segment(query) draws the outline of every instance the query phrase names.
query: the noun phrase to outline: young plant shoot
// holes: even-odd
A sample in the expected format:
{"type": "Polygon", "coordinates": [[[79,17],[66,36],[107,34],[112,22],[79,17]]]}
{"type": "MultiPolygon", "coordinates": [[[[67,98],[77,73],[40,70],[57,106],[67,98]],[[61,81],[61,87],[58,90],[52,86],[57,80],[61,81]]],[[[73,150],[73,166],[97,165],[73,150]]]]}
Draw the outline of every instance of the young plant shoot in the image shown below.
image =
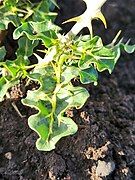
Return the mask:
{"type": "Polygon", "coordinates": [[[133,53],[135,50],[135,45],[123,44],[121,41],[116,44],[112,43],[108,45],[103,44],[101,37],[94,36],[91,23],[93,19],[101,19],[106,28],[106,21],[101,11],[101,7],[107,0],[83,0],[86,4],[86,10],[82,15],[68,20],[64,23],[75,21],[76,23],[66,35],[60,34],[60,28],[54,22],[57,15],[56,13],[51,11],[56,6],[58,6],[55,0],[41,0],[40,3],[20,0],[4,0],[0,6],[0,31],[7,31],[10,24],[14,25],[13,39],[18,41],[18,48],[15,53],[16,56],[14,60],[6,59],[6,48],[1,43],[0,52],[0,102],[10,97],[9,92],[11,88],[17,85],[22,81],[25,81],[25,86],[29,86],[30,81],[37,85],[35,89],[28,90],[22,100],[22,104],[37,109],[36,113],[28,118],[28,126],[37,133],[39,137],[36,142],[37,149],[43,151],[50,151],[55,149],[56,143],[63,137],[71,135],[76,133],[78,129],[77,125],[71,118],[66,116],[66,111],[71,108],[81,108],[85,103],[89,97],[89,93],[81,84],[87,84],[92,83],[97,86],[98,80],[98,73],[107,70],[111,74],[120,56],[121,50],[125,50],[128,53],[133,53]],[[88,35],[76,36],[85,27],[89,28],[90,34],[88,35]],[[43,52],[44,56],[40,57],[38,53],[41,42],[45,49],[43,52]],[[80,80],[80,85],[74,86],[72,79],[80,80]],[[37,64],[31,60],[36,57],[37,59],[37,64]],[[34,49],[38,47],[38,52],[34,49]]]}

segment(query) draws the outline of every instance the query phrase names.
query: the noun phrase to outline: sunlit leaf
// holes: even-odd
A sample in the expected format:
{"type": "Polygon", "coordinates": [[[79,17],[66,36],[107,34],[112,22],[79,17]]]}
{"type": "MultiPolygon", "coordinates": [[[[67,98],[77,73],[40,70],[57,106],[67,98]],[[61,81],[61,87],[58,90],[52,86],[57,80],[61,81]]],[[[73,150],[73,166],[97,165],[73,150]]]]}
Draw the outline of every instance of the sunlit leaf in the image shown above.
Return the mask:
{"type": "Polygon", "coordinates": [[[92,67],[89,68],[84,70],[81,70],[80,73],[80,79],[81,83],[86,84],[88,84],[94,82],[92,83],[97,84],[98,74],[96,70],[97,69],[95,69],[92,67]]]}
{"type": "Polygon", "coordinates": [[[17,28],[16,29],[13,34],[13,38],[16,39],[17,39],[25,34],[30,40],[42,40],[44,44],[48,47],[53,43],[53,39],[55,39],[57,37],[55,32],[57,32],[59,28],[55,25],[50,22],[52,21],[44,21],[42,22],[30,22],[24,23],[20,26],[17,28]]]}
{"type": "Polygon", "coordinates": [[[21,37],[18,42],[19,47],[16,52],[17,54],[17,56],[21,56],[28,57],[32,55],[33,53],[33,49],[38,45],[38,41],[33,41],[35,40],[32,41],[30,40],[26,37],[21,37]]]}

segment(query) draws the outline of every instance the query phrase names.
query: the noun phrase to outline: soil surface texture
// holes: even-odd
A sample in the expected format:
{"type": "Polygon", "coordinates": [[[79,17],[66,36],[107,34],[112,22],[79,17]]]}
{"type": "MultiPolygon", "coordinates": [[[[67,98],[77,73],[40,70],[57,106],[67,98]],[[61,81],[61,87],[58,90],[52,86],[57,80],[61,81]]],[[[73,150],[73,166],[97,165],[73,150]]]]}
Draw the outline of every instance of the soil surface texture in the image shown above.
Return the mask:
{"type": "MultiPolygon", "coordinates": [[[[67,115],[72,117],[79,127],[78,131],[75,135],[61,139],[54,150],[50,152],[41,152],[36,149],[35,144],[37,137],[36,133],[34,132],[28,127],[27,120],[30,115],[34,111],[29,108],[22,106],[19,101],[15,102],[21,112],[25,117],[20,117],[11,104],[14,101],[5,101],[0,104],[0,180],[135,180],[135,58],[134,54],[130,55],[123,53],[121,58],[116,66],[114,72],[110,75],[106,72],[100,74],[98,86],[88,85],[86,87],[90,94],[90,97],[84,107],[79,110],[68,110],[67,115]]],[[[105,29],[100,21],[94,21],[94,32],[102,37],[105,43],[110,43],[118,31],[122,30],[121,38],[123,35],[125,43],[131,37],[131,43],[135,43],[135,0],[108,0],[102,9],[108,23],[108,29],[105,29]]],[[[60,7],[59,13],[56,23],[60,25],[63,21],[80,14],[85,10],[85,4],[79,0],[59,0],[58,3],[60,7]]],[[[64,32],[67,32],[73,24],[71,23],[62,26],[64,32]]],[[[83,33],[88,33],[87,29],[84,29],[83,33]]]]}

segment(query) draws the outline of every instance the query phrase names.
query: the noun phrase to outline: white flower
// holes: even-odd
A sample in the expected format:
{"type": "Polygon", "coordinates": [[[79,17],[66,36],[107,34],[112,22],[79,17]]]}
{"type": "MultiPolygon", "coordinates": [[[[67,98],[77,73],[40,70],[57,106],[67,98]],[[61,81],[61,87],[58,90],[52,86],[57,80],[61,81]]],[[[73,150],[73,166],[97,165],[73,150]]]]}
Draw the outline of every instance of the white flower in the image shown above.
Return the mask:
{"type": "Polygon", "coordinates": [[[92,31],[92,25],[91,23],[92,19],[101,19],[101,20],[104,24],[106,28],[106,21],[102,13],[101,14],[101,9],[102,5],[108,0],[82,0],[86,3],[87,7],[86,11],[81,15],[74,18],[72,18],[64,22],[65,23],[75,21],[77,22],[68,33],[66,36],[73,35],[75,36],[76,35],[85,27],[87,27],[89,30],[92,37],[93,32],[92,31]]]}

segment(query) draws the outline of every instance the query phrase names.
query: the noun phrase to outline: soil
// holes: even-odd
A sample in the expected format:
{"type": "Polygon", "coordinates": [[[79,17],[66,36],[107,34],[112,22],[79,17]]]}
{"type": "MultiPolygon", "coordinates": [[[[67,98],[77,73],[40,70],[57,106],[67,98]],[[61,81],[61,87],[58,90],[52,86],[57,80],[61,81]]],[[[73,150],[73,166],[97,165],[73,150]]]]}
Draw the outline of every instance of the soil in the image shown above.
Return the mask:
{"type": "MultiPolygon", "coordinates": [[[[41,152],[36,149],[35,144],[37,136],[28,126],[27,121],[28,116],[35,111],[21,105],[20,101],[15,102],[20,111],[25,117],[20,117],[11,104],[11,101],[2,102],[0,106],[0,180],[90,180],[131,180],[135,179],[135,56],[123,54],[116,67],[113,73],[110,75],[106,72],[100,75],[98,86],[89,85],[85,86],[91,95],[84,107],[79,110],[71,110],[66,113],[70,116],[73,116],[74,121],[78,124],[79,130],[75,135],[61,139],[54,150],[50,152],[41,152]]],[[[104,5],[103,10],[108,22],[108,28],[106,31],[100,22],[94,22],[94,28],[95,32],[103,37],[104,42],[110,42],[118,31],[120,29],[122,29],[122,35],[125,41],[132,37],[131,43],[135,43],[135,18],[134,14],[135,10],[135,5],[134,0],[123,1],[123,0],[110,0],[104,5]]],[[[56,23],[59,24],[64,20],[77,15],[83,11],[85,7],[80,1],[72,0],[62,0],[57,2],[59,2],[61,9],[56,23]]],[[[73,24],[68,24],[64,30],[65,31],[73,24]]],[[[83,33],[87,33],[86,29],[83,33]]]]}

